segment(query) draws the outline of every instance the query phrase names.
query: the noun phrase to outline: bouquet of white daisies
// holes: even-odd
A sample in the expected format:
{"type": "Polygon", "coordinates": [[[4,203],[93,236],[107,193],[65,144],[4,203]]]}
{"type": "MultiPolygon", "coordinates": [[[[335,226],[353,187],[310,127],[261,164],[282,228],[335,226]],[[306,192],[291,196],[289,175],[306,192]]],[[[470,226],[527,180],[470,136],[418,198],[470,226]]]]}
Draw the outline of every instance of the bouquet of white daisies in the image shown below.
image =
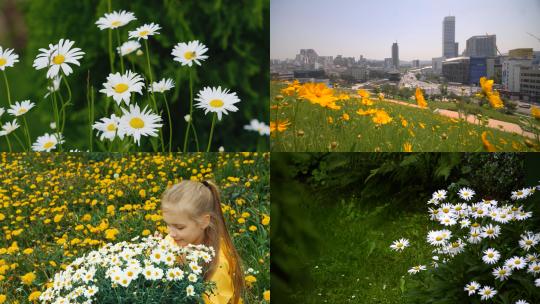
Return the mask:
{"type": "Polygon", "coordinates": [[[56,274],[39,298],[42,303],[154,303],[203,303],[202,295],[206,292],[211,292],[214,284],[204,281],[206,267],[216,255],[213,248],[202,245],[190,245],[186,247],[179,247],[167,239],[155,236],[150,236],[139,241],[137,237],[128,242],[122,242],[114,244],[108,244],[98,250],[93,251],[75,260],[63,271],[56,274]]]}

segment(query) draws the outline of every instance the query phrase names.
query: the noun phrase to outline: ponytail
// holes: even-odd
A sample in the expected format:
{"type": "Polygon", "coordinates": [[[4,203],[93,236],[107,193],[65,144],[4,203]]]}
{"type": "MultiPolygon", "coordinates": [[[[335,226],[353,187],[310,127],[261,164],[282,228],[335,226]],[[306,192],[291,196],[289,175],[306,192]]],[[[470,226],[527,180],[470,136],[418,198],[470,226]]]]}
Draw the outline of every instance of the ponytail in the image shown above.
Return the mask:
{"type": "MultiPolygon", "coordinates": [[[[226,226],[225,221],[221,207],[221,201],[219,192],[216,185],[209,181],[202,181],[203,185],[210,190],[213,202],[213,209],[215,217],[215,226],[210,224],[205,233],[207,240],[216,251],[216,256],[219,257],[219,251],[222,244],[225,245],[223,249],[226,257],[229,258],[229,262],[233,287],[233,293],[232,304],[238,304],[244,289],[244,281],[243,274],[240,262],[240,256],[235,248],[226,226]]],[[[214,259],[207,274],[207,279],[211,277],[216,270],[217,263],[217,259],[214,259]]]]}

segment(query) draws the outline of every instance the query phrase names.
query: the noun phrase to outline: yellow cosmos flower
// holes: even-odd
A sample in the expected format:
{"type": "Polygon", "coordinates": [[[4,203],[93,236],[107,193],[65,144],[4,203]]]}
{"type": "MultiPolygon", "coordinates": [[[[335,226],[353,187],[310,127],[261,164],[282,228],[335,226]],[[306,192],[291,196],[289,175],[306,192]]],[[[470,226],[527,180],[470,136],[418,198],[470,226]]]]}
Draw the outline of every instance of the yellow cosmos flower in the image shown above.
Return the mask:
{"type": "Polygon", "coordinates": [[[496,91],[488,95],[488,100],[492,107],[496,109],[503,108],[504,104],[499,95],[499,92],[496,91]]]}
{"type": "Polygon", "coordinates": [[[532,115],[535,119],[540,120],[540,108],[533,106],[531,109],[531,113],[532,115]]]}
{"type": "Polygon", "coordinates": [[[403,151],[406,152],[412,152],[412,144],[411,144],[407,142],[403,144],[403,151]]]}
{"type": "Polygon", "coordinates": [[[488,141],[487,136],[487,131],[484,131],[481,136],[482,141],[485,149],[489,152],[496,152],[496,148],[488,141]]]}
{"type": "Polygon", "coordinates": [[[416,90],[415,95],[417,103],[420,108],[427,108],[428,105],[424,98],[424,97],[420,88],[417,87],[416,90]]]}
{"type": "Polygon", "coordinates": [[[278,120],[276,124],[276,122],[270,122],[270,132],[273,133],[277,131],[278,132],[283,132],[287,129],[290,124],[291,123],[287,120],[278,120]]]}
{"type": "Polygon", "coordinates": [[[323,83],[305,83],[299,90],[299,96],[310,101],[315,104],[318,104],[324,107],[333,106],[334,102],[339,99],[333,95],[333,90],[329,88],[323,83]]]}
{"type": "Polygon", "coordinates": [[[377,110],[375,113],[373,118],[372,119],[374,123],[382,125],[385,124],[387,124],[392,121],[392,119],[388,114],[388,113],[383,110],[377,110]]]}

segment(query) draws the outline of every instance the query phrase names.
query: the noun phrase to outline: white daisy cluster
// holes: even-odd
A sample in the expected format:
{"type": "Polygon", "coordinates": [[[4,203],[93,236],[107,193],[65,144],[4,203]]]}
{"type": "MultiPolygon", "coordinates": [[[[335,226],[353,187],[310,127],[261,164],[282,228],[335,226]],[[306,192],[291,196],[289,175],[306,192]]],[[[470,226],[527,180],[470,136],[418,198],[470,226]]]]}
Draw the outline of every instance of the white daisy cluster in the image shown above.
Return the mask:
{"type": "Polygon", "coordinates": [[[197,302],[203,293],[211,286],[204,282],[204,266],[211,262],[215,255],[213,248],[202,245],[190,245],[186,247],[179,247],[172,240],[155,236],[150,236],[138,241],[138,236],[129,242],[122,242],[114,244],[107,244],[100,249],[91,252],[75,260],[63,271],[56,274],[49,284],[49,288],[41,294],[39,299],[43,303],[102,303],[116,299],[118,296],[127,301],[144,298],[143,293],[159,292],[160,294],[173,293],[175,298],[184,299],[189,302],[197,302]],[[176,262],[182,257],[182,263],[176,262]]]}
{"type": "MultiPolygon", "coordinates": [[[[478,258],[481,263],[491,266],[491,274],[495,281],[504,281],[520,270],[520,278],[525,273],[530,275],[534,278],[540,276],[540,261],[539,254],[540,234],[532,231],[524,231],[516,242],[510,256],[504,257],[504,254],[508,254],[508,246],[501,246],[500,236],[504,233],[506,226],[511,225],[515,228],[516,223],[524,221],[532,217],[532,212],[528,211],[523,205],[517,202],[526,199],[535,193],[537,187],[530,187],[511,192],[511,200],[499,202],[495,200],[479,199],[473,189],[467,188],[462,188],[457,192],[458,202],[450,202],[447,190],[439,190],[434,192],[428,203],[428,210],[430,219],[440,225],[441,229],[428,231],[426,241],[434,247],[432,267],[437,269],[440,255],[442,263],[446,263],[457,255],[467,252],[478,258]],[[469,251],[465,250],[468,246],[475,248],[469,251]],[[482,249],[477,251],[479,245],[482,249]]],[[[497,290],[489,286],[482,287],[478,282],[472,281],[463,288],[471,295],[477,294],[481,296],[481,300],[491,299],[497,294],[497,290]]],[[[401,238],[390,246],[392,250],[400,251],[409,245],[409,241],[401,238]]],[[[427,269],[422,265],[411,268],[408,272],[414,274],[427,269]]],[[[540,278],[533,279],[536,286],[540,287],[540,278]]],[[[528,303],[521,299],[519,303],[528,303]]]]}

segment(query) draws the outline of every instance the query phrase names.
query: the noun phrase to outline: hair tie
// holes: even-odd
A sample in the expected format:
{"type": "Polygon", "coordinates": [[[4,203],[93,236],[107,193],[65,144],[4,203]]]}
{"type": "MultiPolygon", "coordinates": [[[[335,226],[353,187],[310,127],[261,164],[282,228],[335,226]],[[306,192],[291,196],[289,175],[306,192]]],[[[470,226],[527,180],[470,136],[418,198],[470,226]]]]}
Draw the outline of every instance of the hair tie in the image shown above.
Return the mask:
{"type": "Polygon", "coordinates": [[[203,185],[209,188],[210,187],[209,183],[205,180],[201,182],[203,185]]]}

